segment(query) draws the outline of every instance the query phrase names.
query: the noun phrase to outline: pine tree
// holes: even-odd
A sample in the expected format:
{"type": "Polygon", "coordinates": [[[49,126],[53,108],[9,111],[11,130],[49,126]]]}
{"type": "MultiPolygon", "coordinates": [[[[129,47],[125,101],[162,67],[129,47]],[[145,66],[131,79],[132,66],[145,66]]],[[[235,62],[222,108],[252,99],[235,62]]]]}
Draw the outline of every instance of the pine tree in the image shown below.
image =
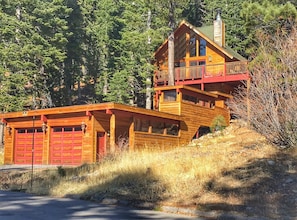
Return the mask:
{"type": "Polygon", "coordinates": [[[277,32],[281,31],[283,32],[287,32],[293,27],[296,22],[297,16],[297,9],[293,4],[289,2],[283,3],[283,1],[274,0],[274,1],[263,0],[259,2],[257,1],[250,3],[248,2],[244,3],[243,8],[241,14],[244,19],[245,23],[244,24],[245,32],[248,38],[248,47],[250,48],[248,52],[250,54],[257,48],[256,35],[262,33],[273,35],[277,32]]]}
{"type": "Polygon", "coordinates": [[[183,10],[182,15],[188,22],[197,27],[201,27],[203,25],[205,16],[206,16],[206,8],[204,0],[190,0],[183,10]]]}
{"type": "Polygon", "coordinates": [[[116,49],[117,45],[116,40],[120,38],[119,30],[121,29],[121,24],[117,21],[117,17],[121,15],[121,8],[117,1],[111,0],[103,0],[99,2],[96,0],[91,0],[89,1],[81,1],[80,4],[83,16],[85,33],[84,48],[84,53],[83,57],[84,61],[84,66],[86,73],[86,83],[88,86],[88,98],[90,102],[102,102],[109,90],[109,81],[115,71],[115,58],[118,53],[116,49]]]}
{"type": "MultiPolygon", "coordinates": [[[[0,31],[2,40],[0,43],[1,51],[1,65],[3,70],[2,75],[3,85],[6,85],[7,92],[2,91],[3,97],[3,101],[10,97],[10,91],[15,85],[15,83],[20,83],[17,87],[18,92],[14,94],[15,98],[20,99],[13,108],[3,108],[5,112],[23,108],[24,104],[33,108],[41,108],[53,106],[52,95],[54,88],[59,88],[60,77],[60,73],[63,61],[65,58],[65,45],[68,33],[65,18],[71,10],[63,6],[63,1],[58,0],[53,2],[38,0],[29,1],[25,0],[17,2],[3,2],[1,14],[4,25],[0,31]],[[25,104],[22,100],[26,100],[27,104],[25,104]],[[8,84],[5,80],[9,80],[8,84]]],[[[0,105],[7,106],[4,102],[0,105]]]]}
{"type": "Polygon", "coordinates": [[[246,0],[205,0],[206,13],[204,20],[205,20],[204,25],[212,25],[216,15],[217,11],[220,10],[221,12],[221,16],[226,26],[226,44],[239,53],[244,56],[246,56],[245,50],[246,46],[246,36],[244,32],[243,26],[244,22],[243,18],[240,15],[243,5],[242,5],[246,0]]]}

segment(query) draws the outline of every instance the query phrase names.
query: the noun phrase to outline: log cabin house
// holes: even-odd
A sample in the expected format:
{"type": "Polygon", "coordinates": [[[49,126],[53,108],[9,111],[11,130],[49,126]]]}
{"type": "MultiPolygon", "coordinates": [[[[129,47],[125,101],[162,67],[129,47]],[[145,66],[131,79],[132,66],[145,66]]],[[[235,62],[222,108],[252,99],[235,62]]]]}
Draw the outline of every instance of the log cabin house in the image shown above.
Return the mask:
{"type": "Polygon", "coordinates": [[[127,148],[131,150],[147,147],[152,148],[160,148],[177,147],[187,144],[198,135],[200,128],[211,127],[213,120],[218,116],[223,116],[228,126],[230,119],[230,112],[225,103],[236,86],[240,85],[242,80],[248,80],[247,61],[224,44],[224,27],[222,23],[209,27],[195,28],[184,20],[174,33],[175,57],[174,67],[175,85],[168,85],[168,41],[164,42],[155,54],[157,70],[154,75],[154,101],[152,110],[114,103],[105,103],[32,110],[21,112],[14,112],[1,114],[1,122],[5,125],[4,134],[4,164],[32,164],[77,165],[85,163],[93,163],[98,161],[107,154],[112,153],[122,148],[127,148]],[[215,30],[213,26],[218,26],[220,30],[215,30]]]}
{"type": "MultiPolygon", "coordinates": [[[[188,85],[206,91],[220,91],[231,95],[235,88],[242,84],[242,81],[246,81],[249,80],[249,75],[247,67],[247,60],[225,44],[225,26],[219,14],[218,15],[212,26],[196,27],[183,20],[174,33],[174,66],[173,72],[175,85],[188,85]]],[[[166,40],[157,50],[155,53],[155,63],[156,69],[154,77],[154,87],[164,86],[168,85],[168,79],[170,71],[169,58],[169,40],[166,40]]]]}

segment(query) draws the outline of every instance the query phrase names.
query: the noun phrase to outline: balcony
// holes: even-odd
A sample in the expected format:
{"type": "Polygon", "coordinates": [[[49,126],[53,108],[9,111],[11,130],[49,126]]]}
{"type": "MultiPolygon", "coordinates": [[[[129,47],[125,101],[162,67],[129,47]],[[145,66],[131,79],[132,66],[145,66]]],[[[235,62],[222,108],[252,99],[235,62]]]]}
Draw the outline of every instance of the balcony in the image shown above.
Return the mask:
{"type": "MultiPolygon", "coordinates": [[[[220,82],[237,81],[246,80],[248,77],[248,71],[247,66],[248,68],[247,62],[237,61],[239,62],[231,62],[222,64],[208,65],[197,66],[183,67],[175,67],[175,84],[192,84],[211,83],[220,82]]],[[[161,85],[167,85],[168,81],[168,70],[159,70],[155,72],[155,82],[154,80],[156,86],[161,85]]]]}

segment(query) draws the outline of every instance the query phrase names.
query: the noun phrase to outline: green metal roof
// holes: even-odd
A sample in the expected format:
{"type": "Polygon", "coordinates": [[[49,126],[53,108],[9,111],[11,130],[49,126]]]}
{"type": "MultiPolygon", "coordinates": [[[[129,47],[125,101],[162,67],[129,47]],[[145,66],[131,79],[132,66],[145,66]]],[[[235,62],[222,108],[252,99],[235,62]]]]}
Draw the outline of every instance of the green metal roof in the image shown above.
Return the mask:
{"type": "MultiPolygon", "coordinates": [[[[199,32],[203,33],[206,36],[211,40],[214,41],[214,32],[213,30],[214,26],[212,25],[208,25],[210,26],[197,27],[191,26],[199,32]]],[[[231,55],[239,60],[246,60],[246,58],[245,58],[239,54],[230,47],[228,46],[224,46],[226,47],[220,47],[224,50],[229,54],[231,54],[231,55]]]]}

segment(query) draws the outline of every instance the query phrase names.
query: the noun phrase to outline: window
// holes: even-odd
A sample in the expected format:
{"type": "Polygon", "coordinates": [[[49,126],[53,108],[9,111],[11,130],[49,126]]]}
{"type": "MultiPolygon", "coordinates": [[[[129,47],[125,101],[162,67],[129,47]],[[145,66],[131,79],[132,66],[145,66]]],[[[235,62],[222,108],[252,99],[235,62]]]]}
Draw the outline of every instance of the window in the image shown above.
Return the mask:
{"type": "Polygon", "coordinates": [[[179,132],[179,128],[178,124],[165,122],[161,120],[161,121],[158,119],[151,119],[149,120],[137,118],[135,121],[135,123],[134,130],[137,131],[145,132],[149,132],[149,127],[151,127],[151,132],[155,134],[168,135],[178,136],[179,132]],[[166,128],[166,133],[164,132],[165,130],[166,128]]]}
{"type": "Polygon", "coordinates": [[[190,40],[189,44],[191,45],[189,45],[190,49],[190,57],[195,57],[196,55],[196,38],[194,37],[193,36],[190,40]]]}
{"type": "Polygon", "coordinates": [[[206,41],[202,38],[200,38],[199,45],[199,56],[206,56],[206,41]]]}
{"type": "Polygon", "coordinates": [[[164,91],[164,101],[176,101],[176,91],[164,91]]]}
{"type": "Polygon", "coordinates": [[[167,135],[171,135],[178,136],[179,128],[180,127],[176,124],[167,123],[166,122],[165,127],[167,131],[167,133],[166,131],[167,135]]]}
{"type": "Polygon", "coordinates": [[[163,134],[164,132],[164,123],[162,122],[157,121],[153,121],[151,122],[152,128],[152,133],[163,134]]]}
{"type": "Polygon", "coordinates": [[[149,121],[144,119],[136,119],[135,122],[134,129],[135,131],[139,131],[148,132],[149,128],[149,121]]]}
{"type": "Polygon", "coordinates": [[[193,103],[194,104],[196,104],[198,100],[197,99],[196,97],[185,94],[182,95],[182,100],[193,103]]]}

